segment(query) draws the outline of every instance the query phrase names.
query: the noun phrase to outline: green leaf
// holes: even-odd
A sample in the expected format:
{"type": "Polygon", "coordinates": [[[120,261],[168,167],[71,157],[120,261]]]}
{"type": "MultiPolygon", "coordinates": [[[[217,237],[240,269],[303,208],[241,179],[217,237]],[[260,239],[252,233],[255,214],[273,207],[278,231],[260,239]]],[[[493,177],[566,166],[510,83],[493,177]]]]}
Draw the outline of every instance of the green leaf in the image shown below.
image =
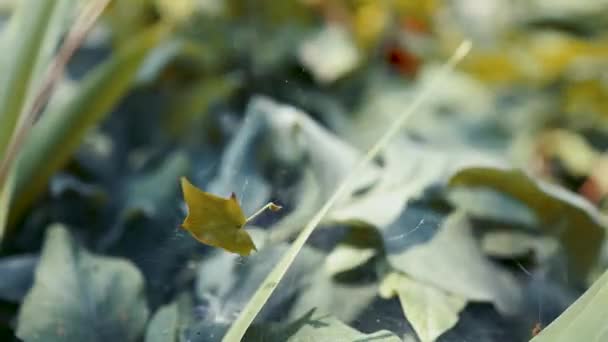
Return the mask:
{"type": "Polygon", "coordinates": [[[33,281],[34,270],[38,262],[38,255],[15,255],[6,257],[0,258],[0,299],[13,302],[20,302],[32,285],[33,281]]]}
{"type": "Polygon", "coordinates": [[[124,194],[125,200],[125,209],[127,215],[132,215],[138,212],[142,212],[150,216],[154,216],[173,201],[175,200],[174,196],[178,193],[179,187],[178,179],[189,172],[190,166],[190,162],[187,155],[181,151],[177,151],[169,154],[157,168],[146,174],[137,174],[130,179],[125,188],[124,194]]]}
{"type": "MultiPolygon", "coordinates": [[[[99,240],[97,245],[100,250],[106,250],[124,237],[125,227],[129,220],[140,215],[155,218],[162,216],[163,209],[171,205],[179,191],[179,185],[178,181],[179,177],[188,173],[190,166],[190,162],[187,155],[180,150],[168,155],[158,167],[147,173],[140,173],[130,177],[123,188],[122,194],[123,207],[118,220],[99,240]]],[[[148,233],[148,237],[155,235],[156,232],[147,228],[148,233]]],[[[144,240],[140,238],[138,243],[142,244],[144,240]]],[[[166,260],[172,259],[166,254],[166,260]]],[[[158,237],[154,240],[158,241],[158,237]]]]}
{"type": "Polygon", "coordinates": [[[505,194],[490,189],[480,188],[472,188],[456,187],[448,190],[445,198],[455,207],[463,210],[473,217],[478,217],[495,221],[528,226],[530,227],[537,226],[539,223],[534,212],[523,203],[505,194]]]}
{"type": "Polygon", "coordinates": [[[443,291],[431,285],[418,282],[402,274],[393,272],[387,275],[380,286],[381,297],[388,298],[398,295],[404,313],[408,321],[413,327],[422,342],[430,342],[434,341],[445,332],[455,326],[459,319],[459,314],[465,307],[467,300],[460,296],[443,291]]]}
{"type": "Polygon", "coordinates": [[[373,302],[377,295],[377,283],[371,283],[365,284],[341,282],[337,281],[323,269],[321,269],[309,275],[310,279],[310,285],[301,292],[289,313],[289,318],[295,319],[306,313],[309,310],[315,308],[322,312],[326,312],[346,323],[350,323],[357,319],[373,302]]]}
{"type": "Polygon", "coordinates": [[[146,342],[174,342],[178,341],[178,330],[179,326],[178,321],[178,306],[176,302],[168,305],[163,306],[157,311],[148,324],[145,339],[146,342]]]}
{"type": "Polygon", "coordinates": [[[345,239],[338,243],[325,260],[324,267],[325,272],[331,276],[339,275],[340,273],[349,271],[364,265],[368,263],[374,256],[378,255],[382,247],[382,238],[376,230],[367,226],[360,227],[354,226],[349,229],[345,239]]]}
{"type": "Polygon", "coordinates": [[[0,160],[3,160],[4,153],[20,114],[26,101],[27,94],[30,89],[31,81],[35,72],[39,72],[40,67],[45,63],[44,59],[48,59],[48,47],[53,47],[59,37],[52,34],[53,27],[48,27],[54,12],[54,7],[61,8],[65,1],[49,1],[27,0],[20,2],[18,7],[12,17],[9,30],[4,38],[3,51],[9,55],[4,58],[2,67],[3,81],[0,85],[0,128],[0,160]],[[45,42],[47,35],[52,36],[45,42]],[[56,41],[50,40],[53,35],[56,41]]]}
{"type": "Polygon", "coordinates": [[[549,258],[557,252],[559,245],[556,239],[552,237],[546,237],[536,236],[519,231],[512,231],[498,230],[485,233],[481,241],[481,247],[484,252],[492,257],[503,258],[519,258],[524,257],[533,251],[536,260],[541,263],[549,258]]]}
{"type": "Polygon", "coordinates": [[[339,243],[327,257],[324,264],[326,272],[330,275],[334,275],[351,270],[366,263],[378,253],[377,249],[372,247],[363,247],[355,246],[345,243],[339,243]]]}
{"type": "MultiPolygon", "coordinates": [[[[360,158],[348,172],[344,173],[343,178],[339,178],[334,169],[329,171],[334,173],[336,185],[334,192],[329,192],[329,197],[318,211],[305,226],[291,246],[268,275],[245,306],[237,319],[232,325],[224,337],[222,341],[235,341],[241,339],[255,318],[264,306],[310,236],[332,207],[341,200],[343,196],[347,195],[354,185],[360,184],[362,171],[366,170],[371,161],[377,156],[400,131],[410,117],[424,102],[428,100],[436,83],[440,81],[442,76],[450,72],[453,68],[469,51],[471,47],[471,41],[464,41],[443,67],[441,72],[431,81],[427,87],[423,88],[415,99],[397,118],[365,155],[360,158]]],[[[285,114],[290,112],[286,110],[281,111],[285,114]]]]}
{"type": "Polygon", "coordinates": [[[327,217],[329,221],[344,223],[364,223],[382,229],[396,220],[404,209],[408,200],[415,198],[420,195],[430,185],[441,180],[447,171],[448,158],[444,155],[424,147],[420,144],[404,139],[397,139],[383,151],[382,156],[385,164],[380,173],[379,179],[370,190],[360,196],[354,195],[332,210],[327,217]],[[402,158],[406,154],[409,158],[402,158]]]}
{"type": "MultiPolygon", "coordinates": [[[[252,294],[263,281],[265,276],[269,273],[276,261],[289,248],[286,243],[275,245],[263,248],[258,252],[235,264],[233,257],[229,257],[222,253],[217,253],[201,265],[197,280],[198,297],[211,303],[217,303],[217,306],[211,305],[214,312],[209,316],[213,320],[232,319],[252,294]]],[[[305,247],[286,276],[288,281],[279,285],[277,290],[267,304],[266,310],[260,315],[262,319],[266,313],[271,313],[274,308],[280,307],[297,292],[305,288],[312,281],[310,276],[323,260],[323,255],[315,249],[305,247]]]]}
{"type": "Polygon", "coordinates": [[[71,99],[56,106],[50,106],[32,130],[17,162],[15,193],[20,194],[15,199],[12,216],[16,219],[44,189],[51,175],[61,167],[78,147],[89,129],[103,119],[117,102],[128,90],[141,62],[147,54],[167,32],[167,28],[163,26],[155,26],[131,38],[131,42],[120,49],[107,61],[97,67],[86,76],[71,99]]]}
{"type": "Polygon", "coordinates": [[[494,168],[477,167],[464,169],[456,173],[449,181],[449,187],[481,187],[490,188],[506,194],[522,202],[534,211],[540,222],[540,227],[545,231],[558,237],[562,244],[568,257],[568,269],[579,281],[584,281],[592,268],[596,263],[604,240],[606,223],[599,215],[592,205],[576,195],[554,185],[530,178],[524,172],[517,170],[506,170],[494,168]]]}
{"type": "Polygon", "coordinates": [[[545,328],[541,331],[542,332],[530,341],[535,342],[555,342],[578,341],[604,341],[608,340],[608,326],[606,323],[606,318],[608,314],[608,272],[605,272],[592,286],[561,315],[545,328]]]}
{"type": "Polygon", "coordinates": [[[24,300],[19,312],[17,332],[17,336],[26,341],[136,341],[143,332],[148,315],[148,310],[144,293],[144,286],[141,273],[128,261],[122,259],[98,256],[90,253],[78,245],[62,225],[54,225],[48,229],[39,265],[36,270],[34,284],[24,300]]]}
{"type": "Polygon", "coordinates": [[[296,342],[315,341],[359,341],[398,342],[402,340],[390,331],[383,330],[370,334],[364,334],[346,325],[331,315],[318,313],[313,309],[295,321],[286,325],[281,326],[259,327],[254,327],[247,334],[244,339],[246,341],[296,342]]]}
{"type": "Polygon", "coordinates": [[[457,211],[446,218],[430,241],[401,250],[397,249],[389,250],[387,258],[391,265],[416,280],[433,285],[442,290],[459,295],[469,300],[493,302],[499,311],[505,313],[512,313],[516,311],[521,299],[521,291],[516,281],[510,274],[491,263],[481,251],[472,234],[472,229],[466,215],[462,212],[457,211]]]}

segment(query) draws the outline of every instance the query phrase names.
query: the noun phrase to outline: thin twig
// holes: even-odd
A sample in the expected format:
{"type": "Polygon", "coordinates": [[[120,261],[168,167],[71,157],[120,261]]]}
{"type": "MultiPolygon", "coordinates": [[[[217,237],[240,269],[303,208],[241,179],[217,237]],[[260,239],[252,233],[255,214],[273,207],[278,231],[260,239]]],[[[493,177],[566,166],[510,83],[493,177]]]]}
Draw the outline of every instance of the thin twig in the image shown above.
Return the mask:
{"type": "Polygon", "coordinates": [[[46,72],[40,88],[30,104],[25,106],[20,115],[21,118],[15,132],[12,136],[6,151],[4,158],[0,164],[0,189],[5,182],[10,168],[16,158],[26,138],[34,124],[37,120],[42,109],[49,99],[53,92],[57,83],[63,74],[67,64],[76,51],[82,44],[88,34],[111,0],[95,0],[88,3],[88,6],[84,8],[76,20],[72,28],[69,32],[57,55],[50,64],[46,72]]]}

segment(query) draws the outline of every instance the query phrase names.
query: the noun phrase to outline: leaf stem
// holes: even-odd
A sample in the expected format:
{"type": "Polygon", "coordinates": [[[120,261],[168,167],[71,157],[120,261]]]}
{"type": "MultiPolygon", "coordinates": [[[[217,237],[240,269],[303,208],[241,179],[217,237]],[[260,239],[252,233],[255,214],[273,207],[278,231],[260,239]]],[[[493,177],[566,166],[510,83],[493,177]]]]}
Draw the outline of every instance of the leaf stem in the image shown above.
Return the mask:
{"type": "Polygon", "coordinates": [[[278,211],[282,209],[282,206],[276,204],[272,202],[269,202],[264,206],[246,219],[246,223],[250,222],[265,211],[270,210],[274,212],[278,211]]]}

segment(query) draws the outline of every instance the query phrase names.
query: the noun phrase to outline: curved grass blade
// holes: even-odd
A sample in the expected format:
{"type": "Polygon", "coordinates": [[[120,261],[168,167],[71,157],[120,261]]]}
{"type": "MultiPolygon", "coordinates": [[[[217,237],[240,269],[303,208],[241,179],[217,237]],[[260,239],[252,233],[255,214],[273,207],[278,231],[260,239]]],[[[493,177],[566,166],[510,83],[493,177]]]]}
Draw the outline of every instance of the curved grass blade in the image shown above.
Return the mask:
{"type": "Polygon", "coordinates": [[[268,275],[241,312],[224,337],[222,341],[226,342],[241,341],[246,331],[267,301],[314,230],[335,203],[343,196],[357,178],[360,170],[377,156],[382,150],[401,130],[406,121],[431,96],[436,84],[442,79],[445,74],[452,70],[455,65],[466,56],[472,45],[470,41],[465,41],[458,47],[456,51],[431,83],[420,91],[408,108],[397,118],[387,130],[362,158],[343,181],[339,185],[337,189],[323,206],[303,229],[287,252],[283,256],[279,262],[268,275]]]}

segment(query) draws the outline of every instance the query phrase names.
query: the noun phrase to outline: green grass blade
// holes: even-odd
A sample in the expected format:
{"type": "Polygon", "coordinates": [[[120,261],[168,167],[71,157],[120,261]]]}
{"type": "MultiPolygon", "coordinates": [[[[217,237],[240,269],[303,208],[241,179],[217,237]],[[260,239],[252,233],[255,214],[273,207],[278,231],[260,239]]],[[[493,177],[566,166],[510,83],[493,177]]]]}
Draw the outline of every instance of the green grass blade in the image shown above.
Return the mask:
{"type": "Polygon", "coordinates": [[[2,241],[5,233],[6,227],[8,221],[10,205],[13,193],[14,185],[14,174],[10,174],[2,188],[0,188],[0,242],[2,241]]]}
{"type": "Polygon", "coordinates": [[[60,6],[63,1],[47,0],[22,0],[19,4],[9,23],[9,31],[4,41],[3,52],[9,54],[4,58],[1,72],[3,78],[0,87],[0,136],[0,161],[4,155],[4,151],[11,137],[14,128],[24,105],[32,76],[37,67],[41,49],[45,46],[44,41],[49,23],[54,12],[54,6],[60,6]]]}
{"type": "Polygon", "coordinates": [[[410,116],[416,112],[425,101],[431,96],[436,84],[467,54],[471,47],[470,41],[464,41],[447,63],[443,66],[442,70],[431,83],[418,94],[410,105],[392,124],[382,136],[371,148],[341,183],[336,190],[323,206],[309,222],[298,236],[292,245],[258,288],[223,338],[223,342],[241,341],[246,331],[267,301],[314,230],[335,203],[343,196],[357,178],[359,171],[372,161],[401,130],[403,126],[410,116]]]}
{"type": "Polygon", "coordinates": [[[38,89],[40,83],[53,59],[60,41],[62,37],[66,32],[70,23],[70,19],[74,16],[77,5],[77,0],[56,0],[51,17],[45,30],[44,36],[39,49],[39,53],[33,69],[30,83],[26,98],[26,104],[38,89]]]}
{"type": "Polygon", "coordinates": [[[539,334],[530,341],[535,342],[556,342],[579,341],[608,341],[608,326],[606,323],[606,317],[608,317],[608,270],[579,298],[565,311],[539,334]]]}
{"type": "Polygon", "coordinates": [[[13,222],[44,189],[49,179],[69,158],[78,147],[89,128],[101,121],[117,102],[129,89],[136,75],[140,65],[148,53],[168,31],[167,26],[154,26],[131,38],[130,42],[118,50],[105,62],[95,68],[80,83],[77,91],[70,100],[61,105],[49,107],[32,129],[16,163],[15,196],[9,224],[13,222]]]}

